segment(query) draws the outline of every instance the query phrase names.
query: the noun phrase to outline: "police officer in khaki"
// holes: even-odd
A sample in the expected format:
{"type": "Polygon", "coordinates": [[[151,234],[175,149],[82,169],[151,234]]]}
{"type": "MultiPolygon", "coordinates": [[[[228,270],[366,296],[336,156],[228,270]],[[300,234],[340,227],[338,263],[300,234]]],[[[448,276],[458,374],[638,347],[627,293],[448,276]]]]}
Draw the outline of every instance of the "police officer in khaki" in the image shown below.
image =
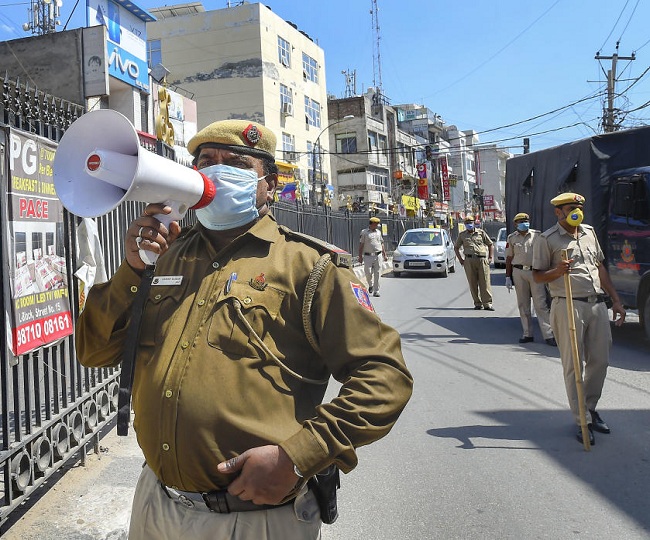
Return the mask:
{"type": "Polygon", "coordinates": [[[475,310],[483,309],[493,311],[490,277],[490,264],[493,258],[493,242],[483,229],[475,227],[474,216],[469,213],[464,220],[465,229],[459,235],[454,247],[458,261],[464,267],[474,305],[475,310]],[[459,252],[462,247],[463,255],[459,252]]]}
{"type": "Polygon", "coordinates": [[[134,495],[129,540],[226,539],[241,540],[320,539],[321,518],[326,519],[310,477],[334,465],[347,474],[358,464],[356,449],[388,434],[411,395],[412,380],[402,355],[399,334],[379,319],[363,286],[350,269],[351,257],[318,240],[292,231],[277,224],[269,209],[277,182],[275,135],[263,125],[241,120],[217,121],[198,132],[187,145],[197,168],[216,186],[216,198],[195,213],[199,223],[182,231],[176,221],[165,227],[155,216],[171,208],[152,203],[128,227],[125,238],[126,258],[109,282],[92,287],[76,330],[78,360],[88,367],[118,366],[123,358],[131,308],[146,270],[138,249],[160,254],[144,308],[137,344],[133,392],[134,428],[146,461],[134,495]],[[321,405],[330,376],[342,383],[340,393],[325,405],[321,405]]]}
{"type": "Polygon", "coordinates": [[[547,304],[545,285],[535,282],[532,275],[533,244],[540,232],[530,228],[530,219],[528,213],[517,213],[514,218],[516,230],[508,236],[505,253],[506,257],[506,286],[510,292],[514,285],[516,293],[518,306],[524,335],[519,339],[519,343],[534,342],[531,309],[531,299],[537,315],[538,322],[543,338],[548,345],[557,346],[549,321],[549,308],[547,304]]]}
{"type": "Polygon", "coordinates": [[[610,428],[596,410],[606,376],[612,339],[604,291],[612,298],[613,321],[618,326],[624,323],[626,313],[615,290],[604,264],[604,256],[592,226],[582,223],[585,198],[577,193],[562,193],[551,200],[558,223],[541,234],[533,245],[533,277],[537,283],[548,283],[552,300],[550,315],[550,322],[557,340],[563,366],[565,385],[570,407],[577,425],[577,440],[583,442],[580,424],[579,407],[572,353],[572,345],[568,319],[564,275],[568,273],[570,277],[578,349],[583,378],[583,390],[590,442],[595,443],[593,432],[610,433],[610,428]],[[562,250],[567,250],[569,259],[563,260],[562,250]]]}
{"type": "Polygon", "coordinates": [[[387,260],[382,232],[379,227],[381,220],[376,217],[369,218],[369,226],[361,231],[360,235],[358,257],[359,263],[363,263],[364,267],[364,271],[368,286],[368,291],[376,297],[380,297],[379,290],[380,284],[379,280],[380,276],[380,255],[383,256],[383,261],[387,260]]]}

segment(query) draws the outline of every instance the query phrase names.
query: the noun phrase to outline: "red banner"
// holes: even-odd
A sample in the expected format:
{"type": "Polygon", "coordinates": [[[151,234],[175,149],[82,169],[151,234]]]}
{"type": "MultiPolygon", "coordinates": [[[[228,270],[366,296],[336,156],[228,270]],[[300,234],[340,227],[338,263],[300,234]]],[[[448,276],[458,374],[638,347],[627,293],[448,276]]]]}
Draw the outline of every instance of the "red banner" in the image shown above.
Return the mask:
{"type": "Polygon", "coordinates": [[[447,160],[447,156],[443,156],[439,158],[439,165],[441,173],[441,177],[443,192],[443,201],[450,201],[450,186],[447,160]]]}
{"type": "Polygon", "coordinates": [[[428,180],[425,178],[421,178],[419,179],[418,180],[418,184],[417,191],[419,200],[420,199],[428,199],[429,197],[428,186],[428,180]]]}

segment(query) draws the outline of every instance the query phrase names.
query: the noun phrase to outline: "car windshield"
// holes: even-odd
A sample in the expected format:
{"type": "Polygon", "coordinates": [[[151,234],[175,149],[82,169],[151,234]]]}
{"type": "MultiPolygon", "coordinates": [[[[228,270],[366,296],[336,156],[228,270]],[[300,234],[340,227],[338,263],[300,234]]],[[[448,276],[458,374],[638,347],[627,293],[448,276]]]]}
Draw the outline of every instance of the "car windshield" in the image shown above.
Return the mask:
{"type": "Polygon", "coordinates": [[[500,229],[497,241],[506,241],[507,239],[507,229],[503,228],[501,229],[500,229]]]}
{"type": "Polygon", "coordinates": [[[431,231],[411,231],[406,233],[400,244],[403,246],[442,246],[442,241],[441,235],[439,232],[431,231]]]}

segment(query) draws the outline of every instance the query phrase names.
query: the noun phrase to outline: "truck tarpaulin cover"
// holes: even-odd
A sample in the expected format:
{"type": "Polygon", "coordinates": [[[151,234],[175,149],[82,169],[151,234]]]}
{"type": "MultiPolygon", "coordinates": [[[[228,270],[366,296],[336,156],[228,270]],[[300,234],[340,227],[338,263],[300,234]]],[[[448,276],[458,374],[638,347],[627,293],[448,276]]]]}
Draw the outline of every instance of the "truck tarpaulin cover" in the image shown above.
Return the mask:
{"type": "Polygon", "coordinates": [[[508,159],[506,167],[506,213],[509,232],[513,231],[512,218],[519,212],[527,212],[531,217],[531,227],[543,231],[557,222],[550,200],[558,194],[564,192],[575,192],[585,196],[585,223],[594,226],[602,245],[608,211],[607,202],[609,178],[611,174],[624,169],[650,165],[650,126],[596,136],[528,154],[524,154],[508,159]]]}

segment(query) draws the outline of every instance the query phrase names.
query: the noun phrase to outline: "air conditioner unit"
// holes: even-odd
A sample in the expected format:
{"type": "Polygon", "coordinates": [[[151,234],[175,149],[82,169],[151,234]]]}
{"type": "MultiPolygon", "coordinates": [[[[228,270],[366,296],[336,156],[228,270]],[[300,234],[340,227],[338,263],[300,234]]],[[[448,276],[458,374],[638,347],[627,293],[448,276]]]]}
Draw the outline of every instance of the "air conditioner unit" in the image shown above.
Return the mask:
{"type": "Polygon", "coordinates": [[[290,151],[286,151],[285,150],[284,155],[285,160],[289,162],[293,162],[298,161],[298,153],[296,152],[290,151]]]}
{"type": "Polygon", "coordinates": [[[288,102],[283,102],[281,111],[283,115],[290,116],[294,115],[293,114],[293,107],[292,103],[288,102]]]}

